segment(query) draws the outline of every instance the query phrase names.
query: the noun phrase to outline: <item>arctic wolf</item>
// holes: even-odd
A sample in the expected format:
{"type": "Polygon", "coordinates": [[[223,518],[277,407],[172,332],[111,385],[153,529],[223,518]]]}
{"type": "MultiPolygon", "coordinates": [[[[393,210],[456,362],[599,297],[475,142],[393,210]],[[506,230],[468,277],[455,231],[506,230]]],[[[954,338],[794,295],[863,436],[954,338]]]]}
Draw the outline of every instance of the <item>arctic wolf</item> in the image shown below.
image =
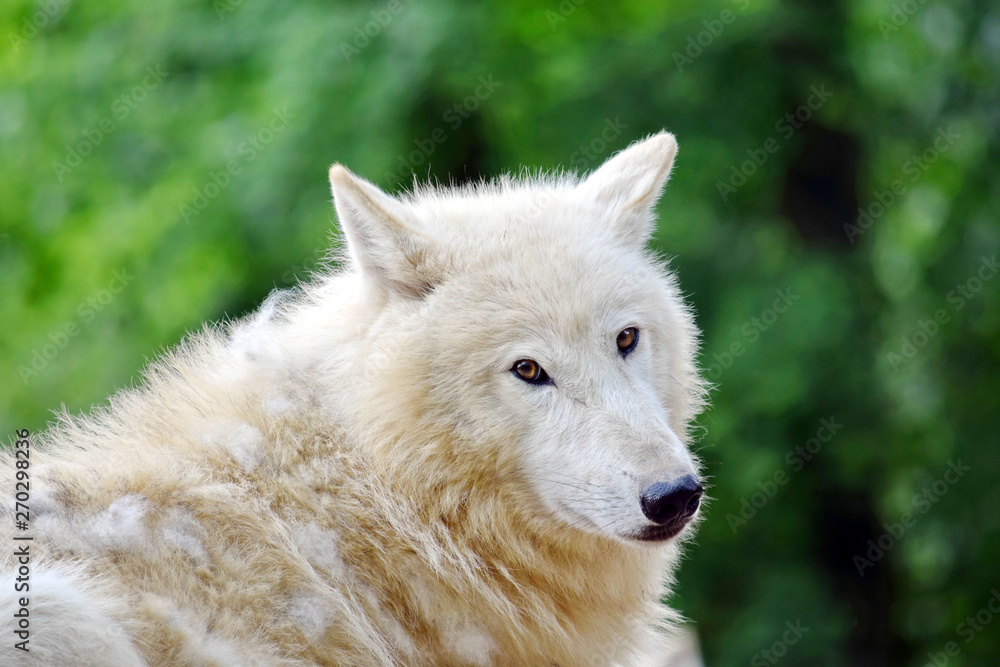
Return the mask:
{"type": "MultiPolygon", "coordinates": [[[[14,516],[4,519],[3,665],[485,665],[548,666],[657,664],[674,617],[661,603],[703,495],[698,464],[687,448],[689,424],[703,403],[704,385],[695,366],[696,330],[673,276],[645,246],[654,229],[654,208],[677,154],[674,136],[661,132],[622,151],[588,176],[531,176],[454,189],[425,186],[395,198],[336,164],[329,173],[345,249],[340,263],[292,293],[276,293],[246,320],[205,329],[150,366],[139,388],[123,390],[89,416],[66,416],[30,444],[30,529],[14,532],[14,516]],[[13,545],[31,550],[19,563],[13,545]],[[30,621],[14,617],[26,607],[30,621]]],[[[4,490],[14,490],[15,456],[3,453],[4,490]]]]}

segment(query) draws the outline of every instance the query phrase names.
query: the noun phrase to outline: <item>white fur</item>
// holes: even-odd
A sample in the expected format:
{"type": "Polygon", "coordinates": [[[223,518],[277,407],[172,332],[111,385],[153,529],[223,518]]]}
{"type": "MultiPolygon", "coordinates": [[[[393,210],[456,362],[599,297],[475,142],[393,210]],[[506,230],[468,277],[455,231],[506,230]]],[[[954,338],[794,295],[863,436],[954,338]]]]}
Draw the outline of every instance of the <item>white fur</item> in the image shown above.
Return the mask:
{"type": "MultiPolygon", "coordinates": [[[[32,666],[37,665],[71,665],[83,667],[133,667],[146,664],[134,646],[127,630],[127,624],[114,622],[113,618],[124,605],[108,594],[116,591],[108,581],[93,582],[74,565],[50,566],[40,563],[33,570],[30,592],[22,594],[30,599],[30,618],[33,635],[27,645],[29,652],[13,649],[14,635],[8,630],[0,664],[32,666]]],[[[10,595],[5,591],[0,597],[0,616],[9,628],[18,608],[17,601],[21,595],[10,595]]]]}
{"type": "Polygon", "coordinates": [[[481,629],[469,622],[460,622],[447,625],[441,628],[445,649],[464,663],[481,667],[487,667],[492,664],[492,653],[498,648],[492,638],[481,629]]]}
{"type": "Polygon", "coordinates": [[[262,448],[264,437],[260,430],[246,423],[235,420],[216,420],[205,423],[202,436],[206,444],[220,446],[230,454],[242,467],[251,469],[260,464],[263,457],[263,452],[262,448]]]}
{"type": "MultiPolygon", "coordinates": [[[[673,137],[663,132],[628,148],[588,176],[534,176],[457,189],[425,187],[395,198],[337,165],[329,173],[346,248],[342,265],[294,291],[273,294],[251,318],[198,332],[147,370],[142,387],[117,393],[110,405],[84,417],[66,417],[35,441],[32,456],[36,577],[32,660],[39,665],[71,664],[70,655],[108,655],[106,664],[417,665],[651,664],[664,655],[658,629],[677,617],[661,604],[690,528],[661,543],[640,541],[652,527],[638,500],[647,485],[699,473],[689,449],[691,420],[702,407],[705,389],[694,362],[698,334],[672,274],[644,247],[655,227],[653,210],[677,154],[673,137]],[[534,359],[549,373],[552,384],[527,384],[511,371],[519,359],[534,359]],[[626,326],[639,329],[638,345],[627,357],[618,352],[615,338],[626,326]]],[[[13,488],[13,457],[3,453],[4,488],[13,488]]],[[[1,590],[0,611],[11,608],[10,591],[1,590]]]]}
{"type": "Polygon", "coordinates": [[[345,566],[340,556],[338,545],[339,537],[335,531],[324,529],[313,523],[295,525],[291,530],[291,537],[300,552],[312,566],[333,577],[345,577],[345,566]]]}
{"type": "Polygon", "coordinates": [[[322,637],[326,629],[334,619],[334,615],[324,599],[318,596],[305,593],[300,595],[293,597],[286,610],[289,620],[301,629],[308,638],[314,641],[322,637]]]}

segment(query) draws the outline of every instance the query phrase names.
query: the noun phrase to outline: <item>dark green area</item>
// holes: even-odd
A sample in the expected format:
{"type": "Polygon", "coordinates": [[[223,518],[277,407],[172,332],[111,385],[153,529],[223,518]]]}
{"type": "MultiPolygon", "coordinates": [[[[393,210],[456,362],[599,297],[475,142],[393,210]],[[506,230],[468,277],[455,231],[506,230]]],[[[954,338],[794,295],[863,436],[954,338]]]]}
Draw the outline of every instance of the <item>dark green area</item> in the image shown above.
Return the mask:
{"type": "Polygon", "coordinates": [[[462,181],[527,166],[586,170],[639,137],[667,127],[682,146],[663,204],[657,247],[672,255],[705,333],[703,363],[717,385],[699,444],[714,484],[708,516],[681,572],[677,605],[697,624],[708,665],[924,665],[953,640],[961,651],[947,665],[993,665],[1000,653],[1000,621],[984,611],[1000,584],[1000,447],[1000,281],[987,266],[999,249],[1000,8],[983,0],[623,2],[403,2],[399,5],[245,0],[74,2],[6,2],[0,10],[0,310],[0,428],[41,428],[54,408],[82,411],[134,380],[146,360],[204,322],[247,312],[271,290],[305,277],[325,251],[333,222],[325,170],[335,160],[393,190],[425,177],[462,181]],[[808,630],[795,644],[764,655],[798,619],[808,630]],[[286,118],[280,130],[248,144],[278,113],[286,118]],[[943,482],[951,461],[969,467],[954,483],[943,482]],[[978,612],[993,625],[959,625],[978,612]],[[907,511],[916,517],[902,534],[896,525],[907,511]],[[829,439],[822,419],[840,425],[829,439]],[[220,176],[232,160],[240,174],[220,176]]]}

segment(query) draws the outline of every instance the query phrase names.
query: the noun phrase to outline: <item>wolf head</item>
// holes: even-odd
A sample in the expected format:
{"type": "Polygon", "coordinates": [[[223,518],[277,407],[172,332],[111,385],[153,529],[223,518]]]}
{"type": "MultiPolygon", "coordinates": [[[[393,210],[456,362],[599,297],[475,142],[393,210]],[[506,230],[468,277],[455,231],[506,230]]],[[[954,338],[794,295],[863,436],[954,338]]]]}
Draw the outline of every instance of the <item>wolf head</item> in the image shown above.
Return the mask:
{"type": "Polygon", "coordinates": [[[680,533],[698,511],[702,490],[696,461],[687,448],[689,422],[702,404],[703,386],[694,363],[697,332],[672,276],[645,246],[655,229],[654,208],[670,172],[678,146],[671,134],[661,133],[628,147],[583,179],[567,176],[509,179],[464,189],[420,188],[403,198],[392,197],[337,164],[330,169],[330,180],[352,272],[359,280],[373,310],[361,333],[377,340],[382,362],[361,372],[368,386],[365,411],[406,414],[412,423],[396,424],[395,455],[402,462],[442,446],[422,439],[418,422],[438,424],[459,437],[435,465],[424,468],[429,481],[442,470],[498,484],[521,484],[524,506],[568,528],[632,543],[666,541],[680,533]]]}

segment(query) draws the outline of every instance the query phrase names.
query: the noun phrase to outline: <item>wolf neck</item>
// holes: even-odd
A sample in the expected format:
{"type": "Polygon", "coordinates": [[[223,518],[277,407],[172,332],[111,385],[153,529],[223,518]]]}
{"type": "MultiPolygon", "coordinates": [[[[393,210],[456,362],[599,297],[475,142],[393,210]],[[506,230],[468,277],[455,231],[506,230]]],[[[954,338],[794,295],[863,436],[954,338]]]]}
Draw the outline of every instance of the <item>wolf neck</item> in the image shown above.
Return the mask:
{"type": "MultiPolygon", "coordinates": [[[[585,664],[596,655],[610,655],[621,646],[634,646],[645,629],[662,621],[669,612],[658,603],[665,591],[664,578],[677,549],[660,550],[631,546],[558,525],[554,520],[533,511],[527,492],[512,481],[512,471],[474,474],[459,479],[407,480],[398,469],[377,481],[392,490],[388,495],[401,503],[388,511],[368,553],[381,555],[364,563],[366,584],[382,589],[386,599],[407,599],[406,608],[421,611],[412,633],[438,642],[443,663],[449,662],[447,647],[459,641],[454,635],[480,637],[510,664],[585,664]]],[[[433,460],[409,460],[412,470],[436,470],[433,460]]],[[[428,457],[449,456],[443,446],[428,457]]]]}

